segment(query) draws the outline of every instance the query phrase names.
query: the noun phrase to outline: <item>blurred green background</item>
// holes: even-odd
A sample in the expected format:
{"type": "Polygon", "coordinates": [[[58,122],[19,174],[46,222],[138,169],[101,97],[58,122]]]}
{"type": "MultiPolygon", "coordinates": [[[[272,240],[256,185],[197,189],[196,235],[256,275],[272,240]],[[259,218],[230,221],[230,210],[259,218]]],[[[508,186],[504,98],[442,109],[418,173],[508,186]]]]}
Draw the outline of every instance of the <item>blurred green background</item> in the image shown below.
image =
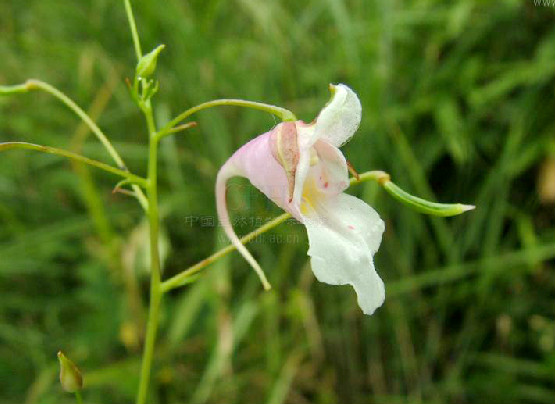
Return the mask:
{"type": "MultiPolygon", "coordinates": [[[[352,289],[316,283],[306,258],[307,240],[302,225],[285,223],[249,246],[267,272],[274,290],[264,293],[254,273],[236,252],[208,268],[197,282],[175,291],[164,301],[150,401],[161,403],[554,403],[555,392],[555,7],[527,1],[341,0],[137,0],[133,2],[144,50],[167,44],[159,62],[160,92],[155,101],[159,123],[189,107],[212,98],[241,98],[283,105],[310,122],[328,99],[328,83],[345,82],[359,94],[364,109],[360,131],[343,150],[357,170],[383,169],[408,191],[431,200],[477,204],[477,210],[453,219],[428,218],[398,204],[371,182],[348,190],[374,206],[388,227],[375,262],[388,290],[385,305],[369,318],[360,312],[352,289]]],[[[148,292],[148,270],[144,266],[147,229],[138,203],[124,194],[112,194],[114,177],[35,152],[8,151],[0,158],[0,402],[53,403],[73,401],[58,385],[56,353],[61,348],[85,372],[85,402],[130,403],[135,395],[148,292]]],[[[134,53],[121,0],[1,0],[0,5],[0,84],[17,84],[33,76],[54,84],[85,107],[109,135],[132,170],[144,174],[147,153],[145,124],[125,89],[124,78],[133,76],[134,53]]],[[[198,128],[162,141],[160,195],[166,247],[164,277],[175,274],[228,243],[213,222],[215,173],[233,150],[277,123],[271,115],[234,108],[219,108],[197,114],[198,128]]],[[[62,104],[42,92],[0,98],[0,141],[27,141],[69,149],[111,163],[101,146],[62,104]]],[[[231,200],[237,233],[244,234],[280,212],[243,180],[231,200]]]]}

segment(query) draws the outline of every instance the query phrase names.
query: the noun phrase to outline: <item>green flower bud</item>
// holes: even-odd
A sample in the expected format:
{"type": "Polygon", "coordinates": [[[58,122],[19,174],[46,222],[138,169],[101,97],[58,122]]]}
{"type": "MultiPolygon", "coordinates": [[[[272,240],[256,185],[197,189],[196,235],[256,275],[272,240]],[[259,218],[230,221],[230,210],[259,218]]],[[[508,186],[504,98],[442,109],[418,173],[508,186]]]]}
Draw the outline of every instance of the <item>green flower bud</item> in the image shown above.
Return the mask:
{"type": "Polygon", "coordinates": [[[153,75],[155,71],[157,63],[157,59],[159,54],[165,47],[165,45],[160,45],[149,53],[141,57],[137,65],[136,69],[136,73],[138,77],[147,78],[153,75]]]}
{"type": "Polygon", "coordinates": [[[77,366],[60,351],[59,351],[57,355],[59,360],[60,366],[60,382],[64,391],[71,393],[77,392],[81,390],[83,386],[83,381],[81,373],[77,366]]]}

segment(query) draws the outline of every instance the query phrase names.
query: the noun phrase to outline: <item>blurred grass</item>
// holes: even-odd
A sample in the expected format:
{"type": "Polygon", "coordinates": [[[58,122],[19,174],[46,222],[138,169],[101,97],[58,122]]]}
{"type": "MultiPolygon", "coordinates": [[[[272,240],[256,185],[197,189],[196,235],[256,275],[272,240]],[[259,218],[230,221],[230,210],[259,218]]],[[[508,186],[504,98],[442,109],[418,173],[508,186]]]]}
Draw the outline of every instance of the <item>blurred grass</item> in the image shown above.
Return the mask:
{"type": "MultiPolygon", "coordinates": [[[[310,122],[328,98],[327,82],[345,82],[359,93],[364,111],[361,129],[343,151],[357,170],[384,169],[405,189],[426,198],[477,204],[477,210],[454,219],[431,219],[401,207],[371,183],[352,190],[376,208],[388,225],[376,262],[388,290],[385,304],[372,318],[361,315],[352,290],[315,283],[307,262],[305,233],[300,225],[285,224],[250,247],[268,271],[274,290],[266,294],[237,253],[210,267],[199,281],[172,294],[164,303],[160,342],[153,377],[152,402],[237,403],[249,402],[288,403],[552,403],[555,392],[555,205],[546,190],[553,186],[544,174],[555,162],[555,10],[529,1],[468,1],[313,0],[304,2],[259,0],[133,1],[145,50],[166,43],[159,65],[161,91],[156,101],[160,123],[195,103],[219,97],[237,97],[283,105],[310,122]]],[[[112,194],[113,178],[47,156],[11,151],[0,158],[0,402],[57,403],[67,400],[56,383],[56,351],[61,348],[85,370],[85,402],[132,402],[136,386],[147,288],[144,265],[144,229],[138,204],[123,195],[112,194]]],[[[123,79],[132,75],[133,51],[121,2],[105,0],[8,0],[0,3],[0,84],[18,83],[34,76],[62,88],[95,116],[133,170],[145,172],[145,128],[126,91],[123,79]]],[[[165,267],[166,277],[209,255],[226,241],[210,221],[214,216],[213,188],[216,171],[234,149],[275,124],[274,118],[257,112],[228,108],[199,113],[199,128],[165,141],[161,148],[161,199],[165,228],[171,244],[165,267]]],[[[109,163],[103,151],[62,105],[40,93],[0,99],[0,140],[28,141],[76,150],[109,163]]],[[[233,194],[238,233],[245,233],[255,225],[250,218],[269,218],[279,212],[244,182],[237,183],[250,192],[233,194]]]]}

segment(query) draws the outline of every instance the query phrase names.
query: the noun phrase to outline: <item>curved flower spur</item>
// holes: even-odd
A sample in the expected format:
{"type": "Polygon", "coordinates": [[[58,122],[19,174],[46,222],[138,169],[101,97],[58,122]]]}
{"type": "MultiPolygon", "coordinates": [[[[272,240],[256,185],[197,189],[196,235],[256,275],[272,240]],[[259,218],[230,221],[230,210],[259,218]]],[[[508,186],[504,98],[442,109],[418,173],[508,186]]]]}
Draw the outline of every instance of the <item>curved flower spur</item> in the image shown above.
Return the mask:
{"type": "Polygon", "coordinates": [[[280,123],[270,131],[255,138],[236,151],[219,171],[216,184],[217,211],[223,227],[231,242],[256,271],[267,290],[270,286],[261,268],[233,231],[226,205],[226,183],[231,177],[238,176],[249,178],[250,182],[281,208],[288,212],[306,227],[310,246],[308,251],[313,272],[319,281],[334,285],[351,284],[356,291],[359,305],[365,314],[371,314],[383,303],[385,296],[384,284],[374,268],[373,257],[379,247],[384,229],[384,223],[374,209],[359,199],[343,192],[349,185],[347,161],[338,148],[349,140],[358,128],[361,116],[361,104],[356,94],[346,84],[330,85],[333,96],[313,123],[308,124],[301,121],[280,123]]]}

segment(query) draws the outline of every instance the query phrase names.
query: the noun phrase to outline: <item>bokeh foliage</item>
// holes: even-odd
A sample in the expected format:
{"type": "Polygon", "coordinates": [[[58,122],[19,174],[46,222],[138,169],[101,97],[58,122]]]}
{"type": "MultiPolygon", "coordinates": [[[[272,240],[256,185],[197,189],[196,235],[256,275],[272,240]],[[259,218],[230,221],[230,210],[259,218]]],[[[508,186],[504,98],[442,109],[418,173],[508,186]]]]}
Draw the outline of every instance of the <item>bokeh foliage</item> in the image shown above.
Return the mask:
{"type": "MultiPolygon", "coordinates": [[[[197,282],[172,293],[164,302],[160,337],[153,376],[152,402],[233,403],[454,403],[499,402],[552,403],[555,392],[555,208],[553,195],[555,155],[555,8],[523,1],[259,0],[137,0],[133,2],[145,51],[166,43],[158,67],[161,90],[155,101],[161,123],[185,108],[213,98],[236,97],[283,105],[310,122],[328,98],[327,82],[345,82],[359,94],[363,105],[363,125],[343,151],[357,170],[384,169],[406,190],[429,199],[477,204],[476,211],[451,219],[431,219],[402,207],[371,182],[350,190],[376,207],[388,226],[376,262],[388,290],[385,304],[372,318],[361,315],[350,287],[333,287],[315,282],[307,262],[305,233],[301,225],[288,222],[250,245],[274,285],[273,291],[265,294],[245,262],[236,253],[208,268],[197,282]]],[[[17,151],[2,153],[0,161],[0,402],[57,403],[68,400],[57,383],[56,352],[61,348],[84,370],[86,402],[130,403],[136,389],[148,278],[144,268],[146,229],[138,203],[122,194],[111,194],[115,178],[45,155],[17,151]]],[[[146,129],[123,84],[133,74],[134,54],[121,1],[99,0],[5,0],[0,3],[0,84],[14,84],[33,76],[55,84],[89,110],[110,136],[132,169],[143,174],[147,155],[146,129]]],[[[217,170],[234,149],[275,125],[275,119],[259,112],[226,108],[199,113],[198,128],[164,141],[161,150],[161,201],[167,249],[165,276],[181,271],[227,243],[220,230],[211,224],[215,214],[213,187],[217,170]]],[[[68,148],[109,163],[100,146],[62,105],[43,93],[0,98],[0,140],[27,141],[68,148]]],[[[232,194],[237,232],[244,233],[279,212],[243,180],[232,194]]]]}

